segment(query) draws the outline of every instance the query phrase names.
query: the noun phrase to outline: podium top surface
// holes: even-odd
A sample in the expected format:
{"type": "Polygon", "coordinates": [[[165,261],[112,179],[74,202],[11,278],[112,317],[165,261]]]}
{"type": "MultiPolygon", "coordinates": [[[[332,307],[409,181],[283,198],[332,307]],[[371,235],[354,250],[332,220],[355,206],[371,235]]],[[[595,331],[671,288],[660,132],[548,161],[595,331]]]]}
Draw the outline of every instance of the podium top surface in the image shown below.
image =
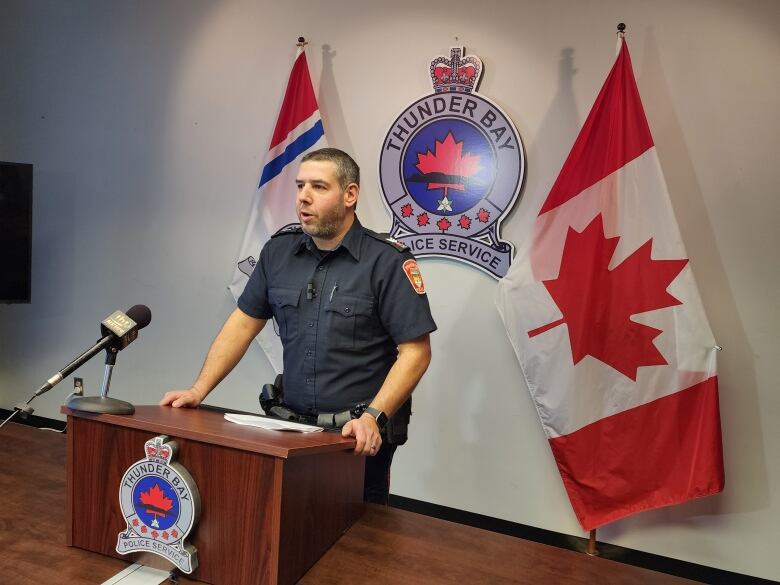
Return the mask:
{"type": "Polygon", "coordinates": [[[142,430],[157,434],[161,434],[283,458],[288,458],[354,449],[355,442],[353,438],[342,438],[340,434],[331,432],[301,433],[268,430],[231,423],[224,419],[224,413],[202,408],[176,408],[154,405],[137,405],[133,415],[98,414],[76,411],[63,406],[60,411],[68,416],[86,419],[117,426],[142,430]]]}

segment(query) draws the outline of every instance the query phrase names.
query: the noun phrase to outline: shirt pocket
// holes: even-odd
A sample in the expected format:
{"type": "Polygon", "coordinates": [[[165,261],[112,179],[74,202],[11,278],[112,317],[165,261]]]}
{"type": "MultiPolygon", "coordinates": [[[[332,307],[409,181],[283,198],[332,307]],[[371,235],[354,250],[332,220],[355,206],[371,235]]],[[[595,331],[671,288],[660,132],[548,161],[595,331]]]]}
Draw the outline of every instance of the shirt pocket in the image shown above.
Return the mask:
{"type": "Polygon", "coordinates": [[[274,288],[270,288],[268,294],[274,317],[278,325],[281,339],[284,342],[294,339],[298,332],[298,307],[301,293],[301,289],[274,288]]]}
{"type": "Polygon", "coordinates": [[[373,323],[376,319],[374,312],[374,301],[370,298],[341,294],[325,307],[325,314],[327,321],[328,344],[333,348],[346,349],[360,349],[361,345],[366,342],[373,328],[373,323]]]}

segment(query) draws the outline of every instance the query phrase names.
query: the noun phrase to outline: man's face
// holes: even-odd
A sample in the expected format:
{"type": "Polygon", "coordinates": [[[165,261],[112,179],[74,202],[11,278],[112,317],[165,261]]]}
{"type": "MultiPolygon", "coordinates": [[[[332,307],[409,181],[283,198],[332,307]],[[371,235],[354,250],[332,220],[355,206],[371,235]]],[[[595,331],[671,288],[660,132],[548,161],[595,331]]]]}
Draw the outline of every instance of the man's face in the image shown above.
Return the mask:
{"type": "Polygon", "coordinates": [[[301,163],[296,181],[297,188],[296,207],[296,212],[303,231],[314,238],[326,241],[343,235],[342,231],[346,232],[347,208],[345,196],[347,192],[341,188],[336,175],[336,165],[329,161],[318,161],[312,160],[301,163]]]}

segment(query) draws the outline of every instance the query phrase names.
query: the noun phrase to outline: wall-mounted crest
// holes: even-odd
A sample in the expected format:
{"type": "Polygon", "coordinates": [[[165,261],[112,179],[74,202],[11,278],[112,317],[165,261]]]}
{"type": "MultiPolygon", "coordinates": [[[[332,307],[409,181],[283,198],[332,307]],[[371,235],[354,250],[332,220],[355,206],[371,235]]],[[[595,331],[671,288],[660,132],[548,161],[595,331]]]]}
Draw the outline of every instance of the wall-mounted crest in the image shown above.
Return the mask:
{"type": "Polygon", "coordinates": [[[429,70],[434,92],[412,103],[393,122],[384,140],[379,162],[379,175],[382,194],[394,218],[391,235],[408,246],[417,257],[436,256],[452,257],[476,266],[497,278],[503,277],[510,265],[513,253],[513,244],[499,240],[499,224],[516,203],[523,180],[525,161],[521,140],[512,122],[496,104],[476,92],[483,70],[482,61],[474,55],[465,56],[463,48],[451,48],[451,57],[438,56],[432,61],[429,70]]]}

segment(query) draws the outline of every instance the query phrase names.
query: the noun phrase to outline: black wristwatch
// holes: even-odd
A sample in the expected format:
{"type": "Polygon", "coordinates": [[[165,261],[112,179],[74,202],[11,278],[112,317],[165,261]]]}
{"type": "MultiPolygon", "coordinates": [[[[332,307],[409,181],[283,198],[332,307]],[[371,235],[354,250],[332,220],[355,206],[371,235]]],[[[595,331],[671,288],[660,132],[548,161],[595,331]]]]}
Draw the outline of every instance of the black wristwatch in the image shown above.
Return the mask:
{"type": "Polygon", "coordinates": [[[377,424],[380,431],[382,431],[388,422],[388,418],[386,414],[382,411],[369,406],[365,408],[364,413],[367,413],[375,419],[377,424]]]}

